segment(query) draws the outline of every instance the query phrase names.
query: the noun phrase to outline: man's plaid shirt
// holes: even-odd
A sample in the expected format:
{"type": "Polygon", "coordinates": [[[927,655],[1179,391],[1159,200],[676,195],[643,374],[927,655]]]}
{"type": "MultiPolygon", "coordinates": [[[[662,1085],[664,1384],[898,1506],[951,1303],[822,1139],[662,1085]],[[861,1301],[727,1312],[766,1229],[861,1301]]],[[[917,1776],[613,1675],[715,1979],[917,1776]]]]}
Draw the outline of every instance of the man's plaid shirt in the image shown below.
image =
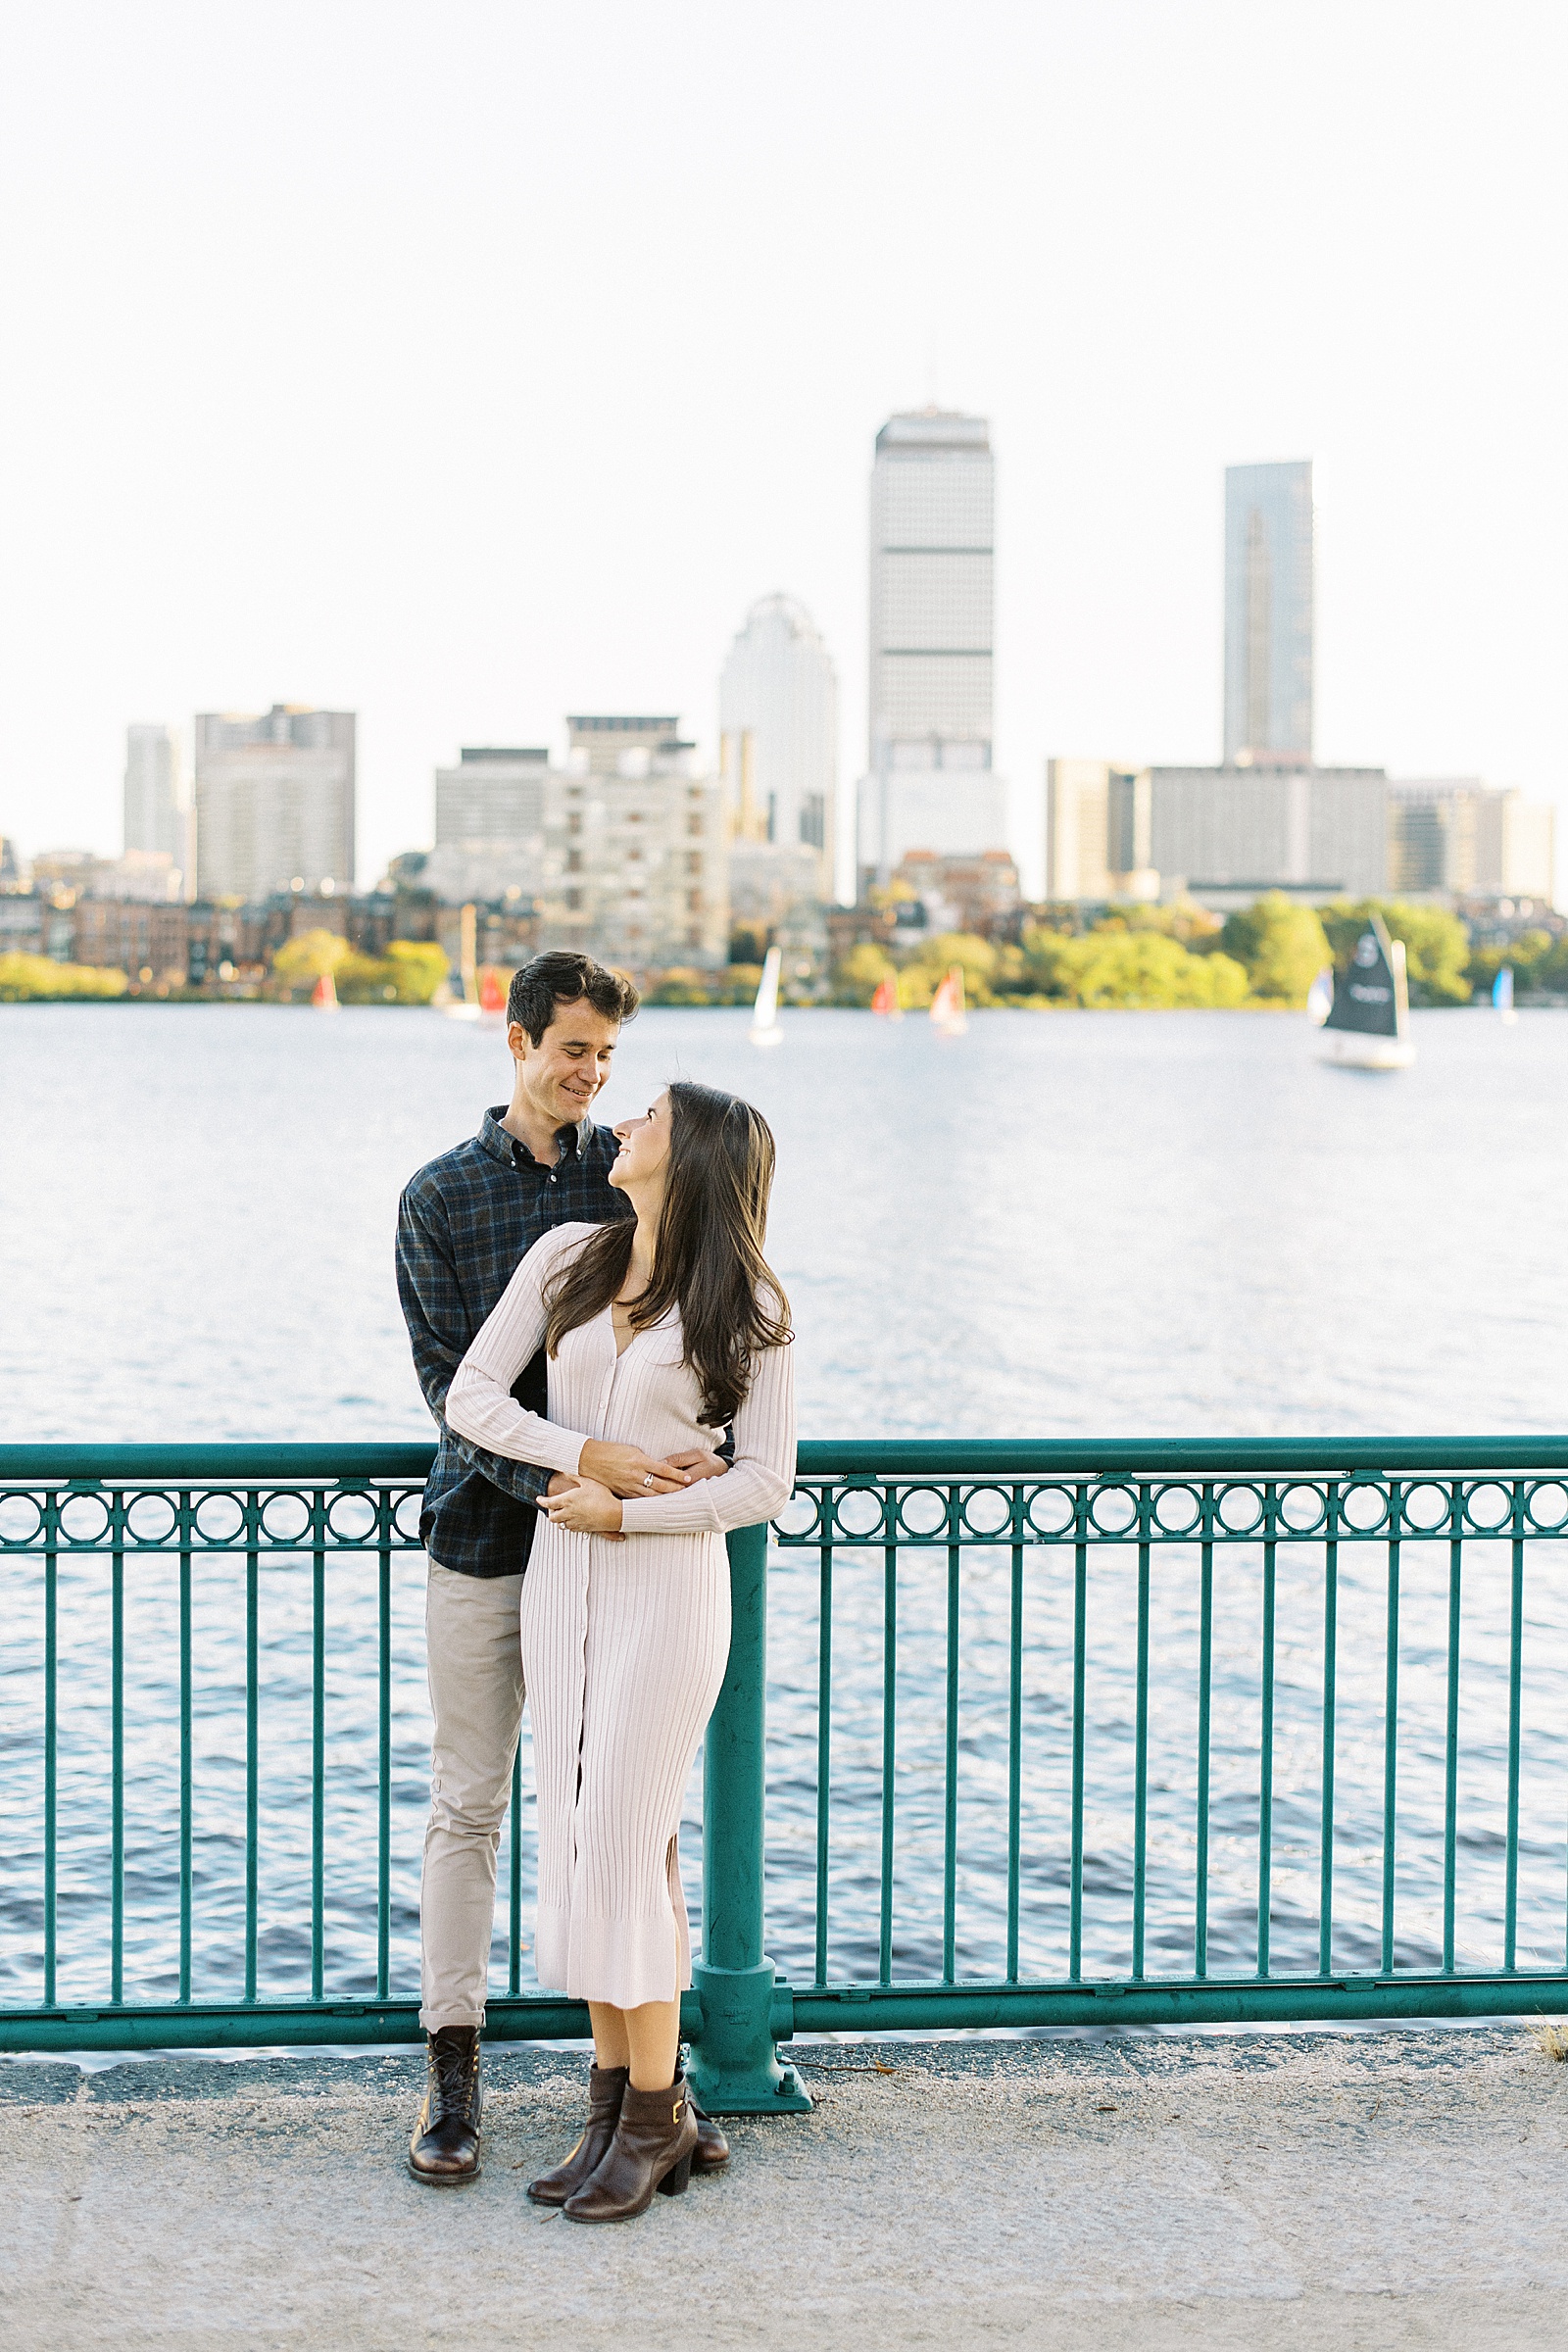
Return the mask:
{"type": "MultiPolygon", "coordinates": [[[[567,1222],[606,1223],[634,1214],[630,1202],[607,1183],[618,1148],[612,1133],[589,1120],[558,1130],[558,1163],[547,1169],[502,1127],[505,1105],[486,1111],[478,1136],[432,1160],[411,1179],[400,1200],[397,1235],[397,1283],[419,1384],[440,1431],[440,1446],[423,1497],[419,1534],[428,1555],[444,1568],[483,1577],[521,1572],[526,1565],[548,1472],[491,1454],[455,1436],[444,1422],[444,1405],[450,1383],[473,1337],[500,1299],[520,1258],[541,1235],[567,1222]]],[[[545,1357],[540,1351],[512,1391],[519,1402],[543,1415],[547,1410],[545,1357]]]]}

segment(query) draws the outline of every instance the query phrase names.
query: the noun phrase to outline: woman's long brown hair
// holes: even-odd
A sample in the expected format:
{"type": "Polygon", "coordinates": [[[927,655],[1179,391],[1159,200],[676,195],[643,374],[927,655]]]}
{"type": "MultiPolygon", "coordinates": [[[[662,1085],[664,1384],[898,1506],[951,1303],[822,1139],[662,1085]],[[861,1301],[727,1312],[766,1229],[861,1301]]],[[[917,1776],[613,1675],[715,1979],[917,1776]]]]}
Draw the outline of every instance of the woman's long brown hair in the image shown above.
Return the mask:
{"type": "MultiPolygon", "coordinates": [[[[684,1359],[698,1378],[706,1426],[722,1429],[732,1420],[751,1385],[757,1354],[792,1339],[788,1299],[763,1258],[766,1214],[775,1162],[774,1140],[766,1121],[751,1104],[715,1089],[678,1080],[670,1084],[671,1133],[665,1189],[650,1284],[629,1309],[633,1331],[646,1330],[677,1306],[684,1336],[684,1359]]],[[[612,1302],[626,1280],[636,1225],[629,1218],[599,1229],[575,1256],[548,1293],[547,1348],[553,1357],[565,1334],[591,1320],[612,1302]]]]}

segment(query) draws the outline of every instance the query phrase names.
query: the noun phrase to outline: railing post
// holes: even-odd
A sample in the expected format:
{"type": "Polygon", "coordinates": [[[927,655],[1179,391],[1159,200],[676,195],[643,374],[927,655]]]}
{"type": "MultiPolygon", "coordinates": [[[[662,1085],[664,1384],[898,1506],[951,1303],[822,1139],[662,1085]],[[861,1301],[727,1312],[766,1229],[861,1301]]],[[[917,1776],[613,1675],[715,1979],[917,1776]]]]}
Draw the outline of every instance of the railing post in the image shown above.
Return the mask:
{"type": "Polygon", "coordinates": [[[693,1972],[704,2022],[690,2051],[693,2086],[706,2108],[718,2114],[805,2112],[811,2104],[793,2068],[779,2063],[776,2048],[774,1966],[763,1955],[764,1870],[766,1581],[767,1528],[760,1526],[732,1531],[728,1539],[732,1600],[732,1638],[725,1678],[706,1735],[704,1762],[704,1956],[693,1972]]]}

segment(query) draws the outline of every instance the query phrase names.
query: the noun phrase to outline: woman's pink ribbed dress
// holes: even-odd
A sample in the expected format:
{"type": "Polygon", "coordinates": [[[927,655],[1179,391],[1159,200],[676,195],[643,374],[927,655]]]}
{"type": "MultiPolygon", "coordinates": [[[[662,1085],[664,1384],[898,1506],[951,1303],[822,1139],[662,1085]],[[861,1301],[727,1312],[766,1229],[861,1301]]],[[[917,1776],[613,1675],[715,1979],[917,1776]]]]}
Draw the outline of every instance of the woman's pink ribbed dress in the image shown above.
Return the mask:
{"type": "MultiPolygon", "coordinates": [[[[683,1493],[625,1501],[622,1543],[559,1529],[541,1516],[523,1588],[520,1642],[534,1747],[539,1847],[536,1963],[540,1985],[623,2008],[671,1999],[692,1984],[689,1934],[675,1847],[681,1801],[698,1744],[723,1679],[731,1630],[726,1529],[770,1519],[790,1496],[796,1465],[792,1348],[763,1352],[735,1422],[731,1469],[683,1493]]],[[[610,1308],[566,1336],[548,1367],[549,1421],[523,1410],[509,1392],[546,1336],[545,1291],[558,1267],[599,1228],[569,1223],[543,1237],[526,1255],[458,1369],[446,1402],[451,1428],[492,1453],[573,1474],[586,1438],[635,1445],[654,1457],[716,1446],[723,1435],[701,1422],[698,1380],[683,1362],[679,1314],[634,1336],[618,1357],[610,1308]]]]}

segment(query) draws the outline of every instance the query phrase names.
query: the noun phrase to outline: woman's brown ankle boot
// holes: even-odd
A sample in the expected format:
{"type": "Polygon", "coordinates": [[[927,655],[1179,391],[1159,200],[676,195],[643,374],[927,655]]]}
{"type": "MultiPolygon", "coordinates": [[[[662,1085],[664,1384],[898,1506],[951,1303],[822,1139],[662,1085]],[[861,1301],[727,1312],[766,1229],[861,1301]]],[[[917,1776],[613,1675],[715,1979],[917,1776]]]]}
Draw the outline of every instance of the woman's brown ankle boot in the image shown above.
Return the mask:
{"type": "Polygon", "coordinates": [[[647,2210],[656,2190],[670,2196],[683,2192],[688,2183],[698,2130],[686,2096],[684,2078],[678,2074],[668,2090],[642,2092],[627,2083],[611,2146],[592,2178],[564,2205],[565,2218],[583,2222],[608,2222],[633,2218],[647,2210]]]}
{"type": "Polygon", "coordinates": [[[588,2181],[611,2147],[629,2078],[626,2068],[603,2069],[594,2064],[590,2070],[590,2104],[587,2124],[577,2142],[560,2167],[529,2182],[526,2194],[539,2204],[560,2207],[588,2181]]]}

